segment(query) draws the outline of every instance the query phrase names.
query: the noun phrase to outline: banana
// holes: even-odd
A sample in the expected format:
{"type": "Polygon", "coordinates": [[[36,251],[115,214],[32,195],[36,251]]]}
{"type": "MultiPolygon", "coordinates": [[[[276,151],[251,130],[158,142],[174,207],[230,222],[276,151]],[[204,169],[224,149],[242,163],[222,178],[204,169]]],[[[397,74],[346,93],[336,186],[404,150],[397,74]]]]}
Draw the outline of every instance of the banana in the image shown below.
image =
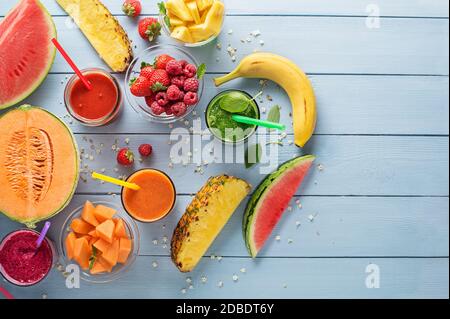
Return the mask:
{"type": "Polygon", "coordinates": [[[284,57],[275,54],[258,52],[249,55],[242,60],[236,69],[227,75],[220,77],[214,79],[215,85],[218,86],[240,77],[266,79],[273,81],[280,85],[287,93],[291,101],[293,112],[293,119],[295,143],[297,146],[302,147],[309,141],[315,129],[317,117],[315,95],[311,83],[305,74],[295,63],[284,57]]]}

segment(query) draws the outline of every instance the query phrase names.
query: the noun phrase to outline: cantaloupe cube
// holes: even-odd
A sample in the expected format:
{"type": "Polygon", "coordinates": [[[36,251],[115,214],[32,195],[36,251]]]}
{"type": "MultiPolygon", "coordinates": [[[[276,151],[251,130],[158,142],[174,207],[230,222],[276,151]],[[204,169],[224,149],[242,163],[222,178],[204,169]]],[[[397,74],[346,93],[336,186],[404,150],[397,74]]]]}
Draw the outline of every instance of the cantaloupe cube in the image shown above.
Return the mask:
{"type": "Polygon", "coordinates": [[[94,212],[95,212],[95,208],[93,204],[89,201],[86,201],[81,216],[84,221],[95,227],[99,224],[99,223],[96,218],[94,212]]]}
{"type": "Polygon", "coordinates": [[[122,263],[123,265],[127,261],[132,248],[132,241],[129,239],[124,238],[120,238],[119,243],[119,248],[118,263],[122,263]]]}
{"type": "Polygon", "coordinates": [[[117,263],[119,255],[119,251],[120,245],[119,240],[114,240],[114,241],[108,250],[102,254],[102,256],[107,263],[111,266],[114,267],[117,263]]]}
{"type": "Polygon", "coordinates": [[[77,262],[82,269],[86,270],[90,267],[89,266],[90,261],[89,260],[92,255],[92,250],[88,243],[88,241],[84,238],[79,238],[75,240],[74,247],[73,257],[77,262]]]}
{"type": "Polygon", "coordinates": [[[99,223],[102,223],[107,220],[112,219],[115,214],[116,214],[116,210],[112,208],[102,205],[97,205],[95,209],[94,214],[96,218],[99,223]]]}
{"type": "Polygon", "coordinates": [[[122,220],[124,219],[115,219],[115,227],[114,236],[118,238],[128,238],[128,237],[124,221],[122,220]]]}
{"type": "Polygon", "coordinates": [[[103,257],[104,256],[99,256],[96,260],[97,262],[101,264],[101,265],[106,271],[107,272],[111,272],[113,267],[110,265],[109,264],[103,257]]]}
{"type": "Polygon", "coordinates": [[[88,242],[88,244],[92,247],[94,244],[98,239],[99,238],[93,237],[92,236],[88,242]]]}
{"type": "Polygon", "coordinates": [[[95,228],[94,230],[93,230],[87,234],[90,235],[88,236],[95,237],[96,238],[97,236],[98,238],[97,233],[95,228]]]}
{"type": "Polygon", "coordinates": [[[102,239],[97,239],[95,243],[93,245],[97,250],[103,253],[107,252],[109,249],[111,245],[111,244],[102,239]]]}
{"type": "Polygon", "coordinates": [[[77,238],[75,234],[76,233],[70,232],[67,236],[65,242],[67,258],[70,260],[72,260],[74,255],[74,251],[75,241],[77,238]]]}
{"type": "Polygon", "coordinates": [[[76,219],[73,219],[70,226],[72,230],[76,233],[81,235],[85,235],[92,231],[94,228],[94,227],[83,220],[78,218],[74,218],[76,219]]]}
{"type": "Polygon", "coordinates": [[[113,243],[115,225],[112,219],[105,221],[96,227],[96,232],[99,238],[103,239],[109,243],[113,243]]]}

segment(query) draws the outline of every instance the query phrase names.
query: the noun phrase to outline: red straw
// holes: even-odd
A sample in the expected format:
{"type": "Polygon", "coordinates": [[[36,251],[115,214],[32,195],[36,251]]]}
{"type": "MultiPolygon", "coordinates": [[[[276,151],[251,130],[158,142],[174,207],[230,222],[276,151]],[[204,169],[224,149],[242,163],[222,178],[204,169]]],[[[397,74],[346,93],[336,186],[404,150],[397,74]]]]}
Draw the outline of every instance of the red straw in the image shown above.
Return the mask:
{"type": "Polygon", "coordinates": [[[92,89],[92,86],[90,82],[83,76],[81,72],[71,59],[66,52],[55,38],[54,37],[51,41],[55,46],[67,62],[75,72],[78,76],[87,89],[90,90],[92,89]]]}
{"type": "Polygon", "coordinates": [[[0,287],[0,293],[4,295],[6,299],[10,299],[11,300],[15,298],[6,290],[6,289],[1,286],[0,287]]]}

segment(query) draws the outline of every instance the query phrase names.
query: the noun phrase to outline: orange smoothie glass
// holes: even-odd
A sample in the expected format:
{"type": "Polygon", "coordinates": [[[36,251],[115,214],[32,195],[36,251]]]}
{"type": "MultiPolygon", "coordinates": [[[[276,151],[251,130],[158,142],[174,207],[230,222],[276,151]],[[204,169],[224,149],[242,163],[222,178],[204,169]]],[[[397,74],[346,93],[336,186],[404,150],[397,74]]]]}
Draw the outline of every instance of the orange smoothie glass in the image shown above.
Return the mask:
{"type": "Polygon", "coordinates": [[[139,185],[140,189],[136,191],[128,188],[122,188],[121,198],[123,206],[127,213],[133,218],[141,222],[150,223],[158,221],[164,218],[173,210],[176,199],[176,190],[173,182],[169,176],[163,172],[155,169],[144,169],[136,172],[129,176],[127,181],[139,185]]]}

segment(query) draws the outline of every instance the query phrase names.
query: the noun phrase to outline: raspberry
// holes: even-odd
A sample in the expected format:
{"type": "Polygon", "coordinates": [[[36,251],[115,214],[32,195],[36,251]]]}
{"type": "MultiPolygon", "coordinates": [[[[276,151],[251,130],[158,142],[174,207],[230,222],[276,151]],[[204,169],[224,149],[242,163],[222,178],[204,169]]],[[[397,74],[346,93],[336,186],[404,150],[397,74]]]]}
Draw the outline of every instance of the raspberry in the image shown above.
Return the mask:
{"type": "Polygon", "coordinates": [[[151,111],[156,115],[160,115],[165,112],[165,108],[160,105],[159,104],[159,103],[155,101],[151,106],[151,111]]]}
{"type": "Polygon", "coordinates": [[[185,114],[187,110],[187,109],[186,105],[182,102],[175,103],[177,104],[172,105],[171,109],[174,115],[178,117],[179,117],[185,114]]]}
{"type": "Polygon", "coordinates": [[[160,92],[156,95],[155,99],[160,106],[166,106],[169,102],[169,100],[167,94],[164,92],[160,92]]]}
{"type": "Polygon", "coordinates": [[[172,76],[176,76],[182,74],[183,74],[183,70],[182,66],[179,61],[174,60],[172,60],[168,62],[166,68],[167,73],[172,76]]]}
{"type": "Polygon", "coordinates": [[[173,115],[172,107],[173,106],[169,104],[169,106],[168,104],[165,108],[165,112],[168,116],[173,115]]]}
{"type": "Polygon", "coordinates": [[[184,101],[185,93],[183,92],[181,92],[179,98],[179,100],[177,100],[183,102],[184,101]]]}
{"type": "Polygon", "coordinates": [[[180,60],[179,62],[181,65],[183,69],[184,71],[184,69],[188,63],[186,60],[180,60]]]}
{"type": "Polygon", "coordinates": [[[197,72],[197,67],[191,64],[187,64],[184,68],[183,71],[184,75],[185,75],[189,78],[191,78],[195,76],[197,72]]]}
{"type": "Polygon", "coordinates": [[[148,96],[145,97],[146,104],[150,107],[151,107],[151,106],[155,100],[154,101],[154,96],[152,95],[148,96]]]}
{"type": "Polygon", "coordinates": [[[139,146],[138,150],[141,156],[143,157],[147,157],[151,155],[153,150],[153,149],[152,145],[148,144],[143,144],[139,146]]]}
{"type": "Polygon", "coordinates": [[[192,92],[188,92],[187,94],[186,92],[184,99],[184,103],[188,106],[194,105],[198,103],[198,97],[197,93],[192,92]]]}
{"type": "Polygon", "coordinates": [[[179,88],[175,85],[171,85],[167,90],[167,95],[169,100],[172,101],[178,101],[180,98],[180,94],[182,93],[179,88]]]}
{"type": "Polygon", "coordinates": [[[199,81],[195,78],[190,78],[186,80],[184,84],[184,91],[187,92],[198,92],[199,86],[199,81]]]}
{"type": "Polygon", "coordinates": [[[171,84],[176,85],[178,88],[183,89],[186,78],[184,75],[179,75],[181,76],[176,76],[171,79],[171,84]]]}

